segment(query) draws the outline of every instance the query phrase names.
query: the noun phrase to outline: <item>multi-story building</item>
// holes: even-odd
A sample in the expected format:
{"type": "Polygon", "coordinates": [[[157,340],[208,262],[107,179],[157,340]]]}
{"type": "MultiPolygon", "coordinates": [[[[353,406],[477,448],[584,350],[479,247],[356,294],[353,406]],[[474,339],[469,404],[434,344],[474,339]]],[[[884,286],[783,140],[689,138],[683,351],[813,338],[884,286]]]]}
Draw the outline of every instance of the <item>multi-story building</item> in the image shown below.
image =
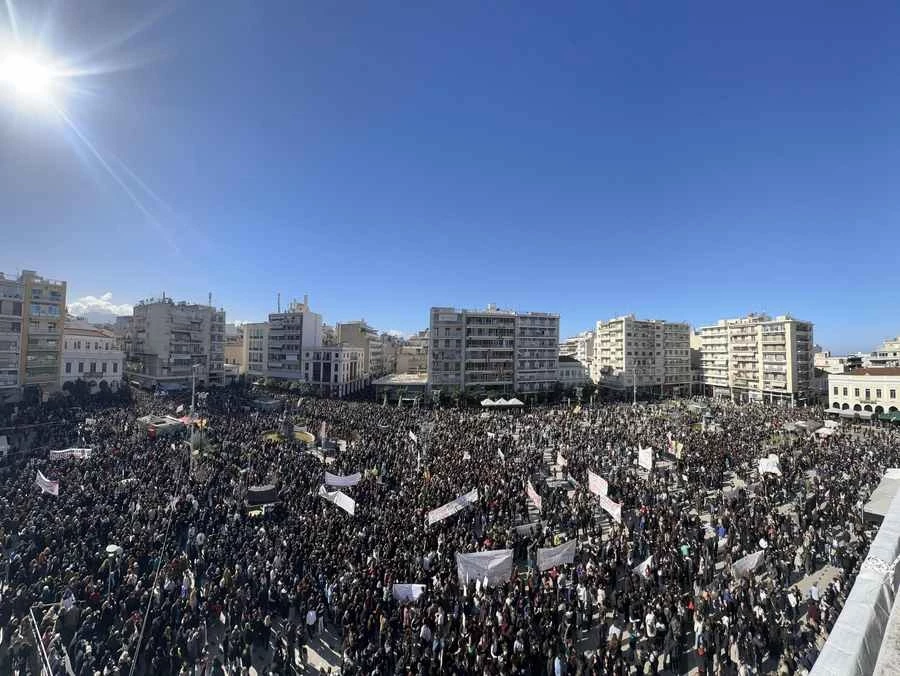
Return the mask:
{"type": "Polygon", "coordinates": [[[61,380],[62,384],[79,380],[85,380],[94,392],[98,392],[104,382],[114,391],[118,389],[125,372],[125,354],[119,349],[116,335],[111,331],[95,327],[84,321],[70,320],[64,324],[61,380]]]}
{"type": "Polygon", "coordinates": [[[238,333],[237,335],[226,335],[224,341],[224,363],[227,365],[235,365],[239,366],[242,362],[243,342],[242,334],[238,333]]]}
{"type": "Polygon", "coordinates": [[[343,397],[365,388],[368,381],[363,369],[364,359],[364,348],[344,344],[336,346],[321,346],[313,348],[303,348],[303,373],[301,382],[306,384],[319,394],[332,397],[343,397]]]}
{"type": "Polygon", "coordinates": [[[560,345],[559,353],[560,357],[567,356],[575,359],[585,366],[589,373],[593,362],[594,352],[595,331],[585,331],[563,341],[560,345]]]}
{"type": "Polygon", "coordinates": [[[753,314],[743,318],[723,320],[714,325],[699,328],[697,332],[700,337],[701,380],[705,393],[714,396],[727,396],[738,400],[779,402],[784,403],[808,401],[813,389],[814,364],[813,353],[813,323],[794,319],[787,315],[774,318],[753,314]]]}
{"type": "Polygon", "coordinates": [[[268,352],[268,333],[269,325],[266,321],[258,323],[246,323],[242,325],[242,352],[240,372],[254,378],[265,378],[268,352]]]}
{"type": "Polygon", "coordinates": [[[499,309],[492,305],[485,310],[464,310],[442,307],[431,308],[430,319],[428,358],[428,375],[429,387],[434,390],[468,392],[534,393],[551,391],[556,384],[559,346],[559,315],[543,313],[520,313],[499,309]]]}
{"type": "Polygon", "coordinates": [[[60,386],[60,370],[63,328],[66,314],[66,283],[40,277],[35,271],[25,270],[17,278],[0,274],[0,398],[14,400],[19,398],[24,388],[35,387],[46,393],[58,390],[60,386]]]}
{"type": "Polygon", "coordinates": [[[859,368],[842,374],[829,374],[828,379],[829,404],[830,410],[850,411],[865,414],[860,417],[868,417],[869,412],[874,415],[889,413],[897,413],[900,407],[900,367],[879,367],[877,368],[859,368]]]}
{"type": "Polygon", "coordinates": [[[385,373],[383,354],[383,343],[378,331],[370,326],[363,320],[340,323],[336,324],[336,343],[361,348],[364,352],[363,371],[369,377],[378,377],[385,373]]]}
{"type": "Polygon", "coordinates": [[[563,389],[568,389],[583,386],[590,382],[589,372],[583,363],[571,356],[559,355],[557,380],[563,389]]]}
{"type": "Polygon", "coordinates": [[[397,357],[397,363],[396,372],[399,374],[427,374],[428,354],[429,332],[426,330],[420,332],[408,340],[406,345],[400,347],[397,357]]]}
{"type": "Polygon", "coordinates": [[[662,320],[637,320],[633,314],[597,322],[595,340],[592,379],[604,388],[619,391],[638,391],[642,394],[685,395],[690,393],[692,384],[690,342],[690,327],[685,323],[675,323],[662,320]]]}
{"type": "Polygon", "coordinates": [[[175,303],[172,299],[164,298],[160,300],[152,299],[140,302],[133,310],[133,348],[125,363],[128,377],[147,387],[189,386],[194,372],[199,385],[218,386],[224,384],[224,337],[225,311],[206,305],[189,304],[184,302],[175,303]]]}
{"type": "Polygon", "coordinates": [[[838,374],[862,366],[862,358],[856,355],[838,356],[832,356],[829,351],[821,351],[814,354],[814,367],[824,371],[829,374],[838,374]]]}
{"type": "Polygon", "coordinates": [[[874,351],[870,354],[869,363],[872,367],[892,367],[896,368],[900,367],[900,335],[886,340],[874,351]]]}
{"type": "Polygon", "coordinates": [[[306,347],[316,347],[322,345],[322,316],[309,310],[307,295],[301,303],[294,301],[285,312],[270,313],[268,320],[268,330],[266,376],[274,379],[291,380],[302,380],[302,361],[301,354],[306,347]]]}

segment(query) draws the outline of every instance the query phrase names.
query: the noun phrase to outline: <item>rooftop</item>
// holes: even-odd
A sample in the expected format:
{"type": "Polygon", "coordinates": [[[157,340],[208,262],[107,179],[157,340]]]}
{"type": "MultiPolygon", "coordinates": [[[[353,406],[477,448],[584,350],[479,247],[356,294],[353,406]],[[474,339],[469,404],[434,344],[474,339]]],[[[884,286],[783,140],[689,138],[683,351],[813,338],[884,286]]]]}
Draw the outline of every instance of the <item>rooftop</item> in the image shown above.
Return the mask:
{"type": "Polygon", "coordinates": [[[900,368],[894,367],[873,367],[869,368],[857,368],[838,375],[853,376],[885,376],[900,377],[900,368]]]}
{"type": "Polygon", "coordinates": [[[573,357],[566,355],[560,355],[558,359],[560,364],[567,363],[581,363],[573,357]]]}

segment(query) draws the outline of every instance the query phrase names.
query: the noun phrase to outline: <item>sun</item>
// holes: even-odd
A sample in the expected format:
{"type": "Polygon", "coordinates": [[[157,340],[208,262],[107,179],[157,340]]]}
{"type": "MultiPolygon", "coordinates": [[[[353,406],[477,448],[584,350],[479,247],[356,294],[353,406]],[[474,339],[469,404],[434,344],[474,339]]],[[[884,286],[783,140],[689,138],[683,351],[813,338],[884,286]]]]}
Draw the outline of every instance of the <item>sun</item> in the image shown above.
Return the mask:
{"type": "Polygon", "coordinates": [[[5,85],[20,99],[31,101],[48,102],[53,98],[55,76],[53,69],[39,59],[27,53],[14,52],[0,58],[0,85],[5,85]]]}

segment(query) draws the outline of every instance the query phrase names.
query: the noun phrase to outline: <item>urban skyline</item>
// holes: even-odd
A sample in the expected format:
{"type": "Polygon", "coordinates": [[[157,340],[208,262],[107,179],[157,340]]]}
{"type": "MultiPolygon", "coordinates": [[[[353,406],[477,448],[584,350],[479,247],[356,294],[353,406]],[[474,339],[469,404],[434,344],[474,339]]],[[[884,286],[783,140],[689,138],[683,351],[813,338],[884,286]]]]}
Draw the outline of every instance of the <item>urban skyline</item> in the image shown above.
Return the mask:
{"type": "Polygon", "coordinates": [[[161,293],[202,303],[210,290],[235,320],[262,320],[274,307],[275,293],[308,293],[333,320],[367,319],[373,325],[407,334],[425,327],[429,306],[538,308],[560,313],[563,336],[590,328],[597,319],[630,313],[699,325],[748,312],[789,313],[815,321],[820,342],[835,352],[865,350],[899,331],[881,299],[900,282],[894,250],[876,245],[878,233],[895,231],[898,99],[891,97],[900,60],[888,27],[896,24],[900,7],[745,6],[661,7],[650,13],[586,2],[563,13],[539,9],[357,7],[343,12],[297,3],[236,4],[215,14],[202,3],[181,3],[157,12],[139,2],[79,3],[9,2],[0,13],[0,47],[25,46],[64,66],[55,107],[24,100],[30,81],[0,95],[0,197],[4,206],[0,270],[31,266],[71,281],[70,299],[105,296],[118,305],[161,293]]]}

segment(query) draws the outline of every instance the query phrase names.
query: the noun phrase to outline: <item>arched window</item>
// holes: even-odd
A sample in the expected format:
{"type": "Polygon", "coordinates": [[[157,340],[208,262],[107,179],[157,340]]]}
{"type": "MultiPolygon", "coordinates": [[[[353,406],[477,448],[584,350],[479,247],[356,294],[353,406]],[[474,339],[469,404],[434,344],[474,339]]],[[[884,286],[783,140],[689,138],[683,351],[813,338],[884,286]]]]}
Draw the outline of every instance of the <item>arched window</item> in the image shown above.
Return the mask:
{"type": "Polygon", "coordinates": [[[861,411],[862,409],[861,405],[859,404],[855,404],[853,408],[854,411],[861,411]]]}

